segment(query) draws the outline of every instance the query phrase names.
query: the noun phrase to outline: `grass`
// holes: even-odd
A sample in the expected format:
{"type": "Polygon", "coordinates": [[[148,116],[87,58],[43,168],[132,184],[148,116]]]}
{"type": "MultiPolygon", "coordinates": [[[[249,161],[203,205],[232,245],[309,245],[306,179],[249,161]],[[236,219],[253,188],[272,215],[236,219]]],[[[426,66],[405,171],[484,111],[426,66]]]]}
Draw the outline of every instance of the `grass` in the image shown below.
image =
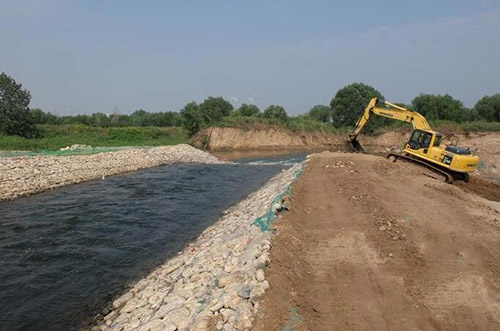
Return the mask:
{"type": "Polygon", "coordinates": [[[136,146],[149,146],[172,145],[186,142],[188,138],[188,134],[184,129],[176,127],[114,127],[110,128],[92,127],[81,125],[39,125],[40,137],[35,139],[28,139],[17,136],[10,136],[0,135],[0,150],[28,150],[32,151],[49,150],[57,150],[63,147],[75,144],[80,144],[103,147],[136,146]]]}
{"type": "MultiPolygon", "coordinates": [[[[429,122],[433,130],[446,134],[453,133],[460,133],[483,132],[500,132],[500,122],[490,122],[478,121],[459,123],[451,121],[439,120],[429,122]]],[[[375,130],[375,134],[377,134],[392,130],[406,129],[411,130],[411,126],[409,124],[402,122],[395,122],[390,125],[378,128],[375,130]]]]}
{"type": "Polygon", "coordinates": [[[464,131],[467,132],[476,132],[480,131],[484,132],[493,131],[500,131],[500,122],[486,122],[479,121],[475,122],[471,122],[463,124],[464,131]]]}
{"type": "MultiPolygon", "coordinates": [[[[271,119],[259,117],[248,117],[227,117],[212,126],[225,127],[236,127],[249,130],[252,129],[264,129],[273,126],[283,127],[295,132],[317,132],[347,134],[352,131],[354,127],[345,127],[337,128],[328,123],[321,122],[307,117],[291,117],[285,122],[275,119],[271,119]]],[[[479,121],[460,123],[450,121],[439,120],[430,122],[431,127],[437,131],[445,133],[458,132],[468,133],[469,132],[489,132],[500,131],[500,122],[489,122],[479,121]]],[[[363,133],[368,135],[373,134],[378,134],[390,130],[411,129],[411,125],[403,122],[395,121],[389,124],[370,130],[366,127],[363,133]]]]}

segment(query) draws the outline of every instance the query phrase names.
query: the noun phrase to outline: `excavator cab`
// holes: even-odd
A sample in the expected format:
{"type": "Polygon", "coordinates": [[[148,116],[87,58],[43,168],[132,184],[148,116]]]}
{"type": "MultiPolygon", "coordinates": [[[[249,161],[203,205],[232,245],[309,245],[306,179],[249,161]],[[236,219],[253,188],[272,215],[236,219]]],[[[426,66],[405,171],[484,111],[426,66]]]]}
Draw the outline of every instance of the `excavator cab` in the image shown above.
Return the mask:
{"type": "Polygon", "coordinates": [[[430,146],[439,146],[443,135],[430,131],[425,131],[417,129],[412,132],[412,133],[406,147],[413,150],[421,150],[422,148],[422,153],[427,154],[430,146]]]}

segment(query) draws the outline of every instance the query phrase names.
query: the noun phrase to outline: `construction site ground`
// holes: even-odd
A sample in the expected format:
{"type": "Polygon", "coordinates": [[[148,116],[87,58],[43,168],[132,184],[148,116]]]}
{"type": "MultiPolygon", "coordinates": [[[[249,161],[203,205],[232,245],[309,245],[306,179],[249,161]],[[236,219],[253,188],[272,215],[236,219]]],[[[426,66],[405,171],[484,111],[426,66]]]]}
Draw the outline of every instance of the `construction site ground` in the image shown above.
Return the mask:
{"type": "Polygon", "coordinates": [[[402,161],[393,163],[380,156],[326,152],[313,155],[301,179],[294,184],[290,210],[278,218],[271,254],[271,263],[265,273],[271,287],[263,298],[256,326],[258,330],[500,330],[500,186],[473,176],[470,183],[446,184],[435,174],[418,166],[402,161]]]}

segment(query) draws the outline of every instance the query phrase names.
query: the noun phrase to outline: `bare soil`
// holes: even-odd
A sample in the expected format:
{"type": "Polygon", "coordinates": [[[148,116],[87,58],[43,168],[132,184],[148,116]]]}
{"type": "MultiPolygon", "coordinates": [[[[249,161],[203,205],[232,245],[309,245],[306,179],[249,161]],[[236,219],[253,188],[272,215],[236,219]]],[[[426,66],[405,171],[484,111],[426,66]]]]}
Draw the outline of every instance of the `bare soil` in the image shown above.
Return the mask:
{"type": "Polygon", "coordinates": [[[393,163],[378,156],[323,152],[312,157],[302,178],[294,185],[290,211],[279,217],[276,227],[277,231],[271,252],[271,263],[265,275],[271,287],[263,299],[255,330],[500,330],[500,203],[484,199],[498,200],[500,186],[474,178],[469,186],[445,184],[420,167],[401,161],[393,163]]]}
{"type": "MultiPolygon", "coordinates": [[[[347,137],[347,133],[303,132],[294,132],[280,127],[265,126],[252,128],[222,127],[213,127],[203,130],[193,137],[191,142],[194,146],[214,152],[226,152],[245,151],[254,153],[256,151],[269,153],[273,151],[284,152],[290,152],[304,150],[316,150],[345,151],[347,137]]],[[[456,144],[470,148],[479,156],[481,161],[476,174],[488,180],[500,184],[500,132],[448,133],[444,133],[443,143],[447,144],[456,144]]],[[[363,134],[357,138],[368,153],[386,153],[391,150],[395,151],[402,150],[412,131],[408,129],[389,131],[376,135],[367,135],[363,134]]],[[[233,159],[239,154],[222,153],[223,158],[233,159]]]]}

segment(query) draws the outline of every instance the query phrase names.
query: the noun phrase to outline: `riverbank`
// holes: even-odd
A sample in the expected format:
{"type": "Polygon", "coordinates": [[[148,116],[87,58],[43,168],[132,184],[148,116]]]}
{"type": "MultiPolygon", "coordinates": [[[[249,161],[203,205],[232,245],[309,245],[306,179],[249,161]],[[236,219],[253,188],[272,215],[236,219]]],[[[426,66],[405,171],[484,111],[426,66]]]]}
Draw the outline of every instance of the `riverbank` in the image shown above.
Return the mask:
{"type": "MultiPolygon", "coordinates": [[[[248,128],[232,127],[212,127],[201,131],[191,138],[191,143],[196,147],[218,152],[223,151],[275,150],[322,149],[339,149],[344,150],[348,136],[348,132],[296,132],[277,126],[248,128]]],[[[381,150],[402,148],[408,140],[411,130],[400,129],[398,130],[390,130],[377,134],[367,135],[363,134],[357,139],[366,147],[371,147],[375,153],[381,150]]],[[[482,150],[485,146],[493,144],[500,146],[500,132],[472,132],[468,133],[458,132],[442,132],[444,136],[443,143],[457,143],[482,150]]]]}
{"type": "MultiPolygon", "coordinates": [[[[258,155],[258,150],[265,153],[277,151],[281,152],[308,151],[346,151],[347,133],[319,132],[296,132],[278,127],[249,128],[227,127],[213,127],[202,131],[192,138],[191,143],[196,147],[206,149],[223,157],[232,158],[231,154],[240,155],[250,152],[258,155]]],[[[493,182],[500,183],[500,132],[493,132],[444,133],[443,143],[468,147],[478,155],[481,161],[478,168],[478,174],[493,182]]],[[[374,135],[361,135],[358,139],[368,153],[386,153],[390,151],[398,151],[404,148],[405,142],[409,140],[410,130],[400,130],[398,131],[389,131],[374,135]]]]}
{"type": "Polygon", "coordinates": [[[224,163],[213,156],[186,144],[181,145],[125,150],[88,155],[77,155],[60,157],[48,156],[0,158],[0,200],[11,200],[23,196],[37,193],[62,186],[73,184],[146,168],[178,163],[205,163],[209,164],[224,163]]]}
{"type": "Polygon", "coordinates": [[[281,208],[281,196],[289,187],[301,172],[304,163],[300,163],[275,176],[261,188],[236,205],[227,210],[218,222],[206,229],[198,238],[175,257],[154,271],[147,277],[134,285],[130,290],[114,301],[110,311],[95,329],[182,330],[247,330],[251,328],[256,313],[259,309],[259,300],[269,286],[265,279],[264,270],[269,261],[268,255],[271,244],[271,232],[265,230],[267,224],[274,216],[274,211],[281,208]]]}

